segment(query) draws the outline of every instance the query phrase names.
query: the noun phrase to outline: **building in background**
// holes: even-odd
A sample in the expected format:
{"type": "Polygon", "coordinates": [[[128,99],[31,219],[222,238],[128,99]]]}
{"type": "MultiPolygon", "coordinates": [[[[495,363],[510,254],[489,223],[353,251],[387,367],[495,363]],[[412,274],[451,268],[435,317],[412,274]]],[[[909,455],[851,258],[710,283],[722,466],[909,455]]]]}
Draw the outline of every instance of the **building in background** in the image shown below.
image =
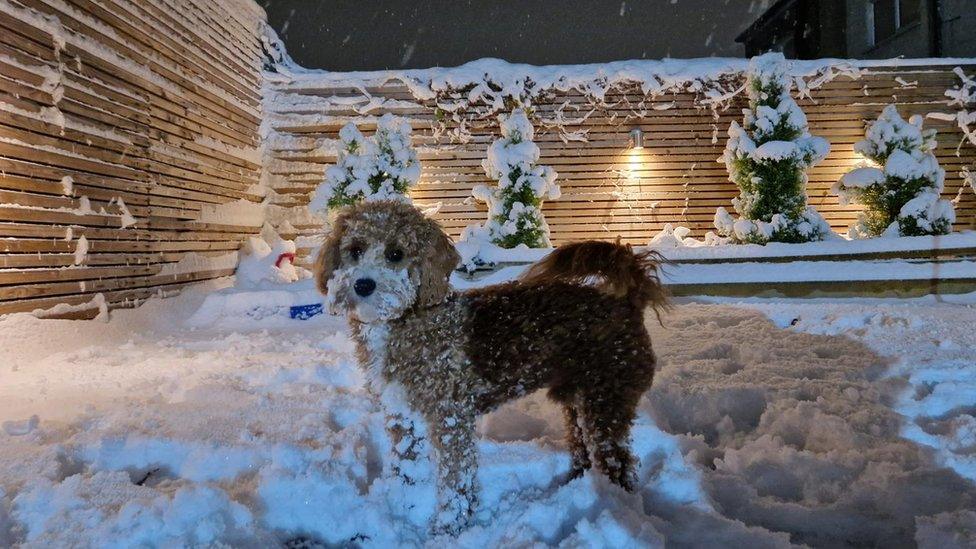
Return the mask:
{"type": "Polygon", "coordinates": [[[750,56],[769,51],[781,51],[789,57],[801,59],[828,57],[862,58],[923,57],[960,57],[976,55],[976,6],[972,0],[778,0],[735,39],[745,45],[745,55],[750,56]]]}
{"type": "Polygon", "coordinates": [[[476,59],[488,57],[538,65],[594,63],[628,59],[720,57],[741,57],[744,51],[734,38],[761,13],[767,3],[738,0],[527,0],[523,1],[441,0],[408,1],[400,0],[257,0],[266,10],[269,22],[277,32],[293,60],[303,67],[341,71],[457,66],[476,59]]]}

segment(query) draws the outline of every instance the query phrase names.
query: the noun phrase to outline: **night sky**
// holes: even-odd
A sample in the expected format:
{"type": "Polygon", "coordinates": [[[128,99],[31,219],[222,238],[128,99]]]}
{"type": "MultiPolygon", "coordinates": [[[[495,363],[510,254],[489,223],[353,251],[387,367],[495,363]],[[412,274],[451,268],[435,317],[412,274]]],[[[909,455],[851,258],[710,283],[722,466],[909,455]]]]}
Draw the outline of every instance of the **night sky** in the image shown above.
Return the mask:
{"type": "Polygon", "coordinates": [[[294,60],[304,67],[346,71],[394,68],[424,68],[434,66],[453,66],[485,56],[535,64],[567,64],[643,58],[724,56],[741,57],[745,51],[734,39],[771,4],[770,0],[461,0],[259,0],[294,60]]]}

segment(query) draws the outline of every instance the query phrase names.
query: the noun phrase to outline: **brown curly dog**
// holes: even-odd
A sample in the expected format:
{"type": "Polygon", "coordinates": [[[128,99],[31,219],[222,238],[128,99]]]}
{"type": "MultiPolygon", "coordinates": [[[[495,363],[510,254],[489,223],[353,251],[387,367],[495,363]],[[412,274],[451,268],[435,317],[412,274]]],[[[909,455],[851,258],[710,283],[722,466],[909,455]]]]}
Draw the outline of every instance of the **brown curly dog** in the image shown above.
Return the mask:
{"type": "Polygon", "coordinates": [[[635,253],[626,245],[592,241],[562,246],[531,267],[519,280],[463,293],[452,291],[448,278],[460,260],[451,241],[439,226],[407,203],[380,200],[347,207],[339,215],[317,258],[316,278],[331,311],[348,315],[358,347],[358,357],[375,392],[397,395],[424,420],[420,426],[404,411],[392,412],[391,431],[399,459],[416,459],[423,438],[429,439],[438,459],[439,526],[453,532],[468,522],[477,502],[475,419],[506,402],[542,388],[564,408],[569,450],[572,456],[572,476],[578,476],[591,466],[591,455],[600,471],[627,490],[633,490],[635,464],[628,438],[638,400],[651,385],[656,361],[644,322],[645,307],[665,308],[668,300],[657,278],[657,256],[652,253],[635,253]]]}

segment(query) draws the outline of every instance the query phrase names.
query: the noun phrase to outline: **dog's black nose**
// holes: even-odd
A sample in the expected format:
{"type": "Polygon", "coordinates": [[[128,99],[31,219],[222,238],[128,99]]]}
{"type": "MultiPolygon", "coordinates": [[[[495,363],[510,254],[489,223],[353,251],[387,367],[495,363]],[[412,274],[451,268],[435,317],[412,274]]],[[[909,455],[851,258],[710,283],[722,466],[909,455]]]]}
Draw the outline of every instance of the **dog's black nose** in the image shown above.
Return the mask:
{"type": "Polygon", "coordinates": [[[362,297],[366,297],[370,295],[374,292],[376,285],[375,281],[371,279],[363,278],[355,281],[353,288],[356,294],[362,297]]]}

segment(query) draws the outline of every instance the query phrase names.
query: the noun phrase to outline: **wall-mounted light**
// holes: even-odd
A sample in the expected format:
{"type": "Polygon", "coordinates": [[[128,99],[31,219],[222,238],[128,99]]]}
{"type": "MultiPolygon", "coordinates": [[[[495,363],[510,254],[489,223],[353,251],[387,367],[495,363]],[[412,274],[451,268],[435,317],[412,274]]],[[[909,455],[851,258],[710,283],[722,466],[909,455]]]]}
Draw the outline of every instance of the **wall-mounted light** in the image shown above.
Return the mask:
{"type": "Polygon", "coordinates": [[[644,138],[642,130],[639,128],[634,128],[629,132],[630,140],[630,147],[633,149],[644,149],[644,138]]]}

